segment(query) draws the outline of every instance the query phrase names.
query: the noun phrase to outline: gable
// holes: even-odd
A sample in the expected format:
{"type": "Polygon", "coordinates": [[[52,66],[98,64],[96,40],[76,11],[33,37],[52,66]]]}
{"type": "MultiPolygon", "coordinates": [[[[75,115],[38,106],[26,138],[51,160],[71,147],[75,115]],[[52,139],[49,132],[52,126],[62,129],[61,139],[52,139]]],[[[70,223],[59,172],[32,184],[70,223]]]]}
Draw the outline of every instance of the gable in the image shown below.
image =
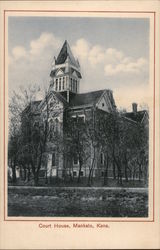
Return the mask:
{"type": "Polygon", "coordinates": [[[57,76],[62,75],[65,73],[60,69],[56,72],[55,76],[56,75],[57,76]]]}
{"type": "Polygon", "coordinates": [[[96,105],[98,108],[99,109],[103,110],[104,111],[109,112],[113,110],[114,108],[112,105],[111,101],[110,100],[110,92],[105,91],[102,95],[98,101],[96,105]]]}
{"type": "Polygon", "coordinates": [[[41,106],[41,110],[42,112],[47,110],[47,105],[50,112],[52,109],[52,111],[60,109],[60,110],[64,108],[62,107],[64,107],[63,102],[60,101],[58,97],[53,93],[55,92],[51,92],[47,97],[46,101],[45,98],[42,102],[41,106]]]}
{"type": "Polygon", "coordinates": [[[107,103],[105,97],[104,99],[104,95],[96,105],[98,108],[99,109],[103,110],[104,111],[109,112],[110,110],[107,103]]]}
{"type": "Polygon", "coordinates": [[[72,76],[73,76],[77,78],[78,76],[76,72],[77,71],[73,71],[72,76]]]}

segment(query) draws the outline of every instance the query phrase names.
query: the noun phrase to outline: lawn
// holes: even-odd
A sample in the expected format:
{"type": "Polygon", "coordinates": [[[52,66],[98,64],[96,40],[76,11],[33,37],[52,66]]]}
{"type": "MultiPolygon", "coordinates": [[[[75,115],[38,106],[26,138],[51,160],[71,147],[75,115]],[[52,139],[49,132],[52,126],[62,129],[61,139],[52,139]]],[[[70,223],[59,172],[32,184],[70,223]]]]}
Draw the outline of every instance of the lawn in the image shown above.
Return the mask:
{"type": "Polygon", "coordinates": [[[148,196],[147,189],[139,188],[140,189],[132,188],[128,189],[120,188],[61,188],[58,187],[46,188],[41,187],[37,188],[31,187],[10,187],[8,193],[8,216],[28,216],[32,217],[36,216],[51,217],[57,216],[76,217],[140,217],[148,217],[148,196]]]}

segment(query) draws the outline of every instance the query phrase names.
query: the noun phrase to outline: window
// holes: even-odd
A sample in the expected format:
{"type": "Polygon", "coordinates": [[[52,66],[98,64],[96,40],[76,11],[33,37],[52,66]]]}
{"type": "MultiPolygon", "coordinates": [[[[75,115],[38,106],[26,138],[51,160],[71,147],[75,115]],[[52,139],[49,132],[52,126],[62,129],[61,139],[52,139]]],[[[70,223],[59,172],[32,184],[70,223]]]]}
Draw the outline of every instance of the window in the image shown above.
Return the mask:
{"type": "Polygon", "coordinates": [[[61,91],[61,78],[59,78],[59,91],[61,91]]]}
{"type": "Polygon", "coordinates": [[[65,78],[64,76],[63,79],[63,90],[64,90],[65,78]]]}
{"type": "Polygon", "coordinates": [[[80,176],[84,176],[84,175],[83,171],[80,171],[80,176]]]}
{"type": "Polygon", "coordinates": [[[73,163],[74,165],[78,165],[78,155],[76,153],[73,158],[73,163]]]}
{"type": "Polygon", "coordinates": [[[39,127],[39,123],[40,122],[36,121],[35,120],[34,127],[38,127],[37,128],[39,127]]]}
{"type": "Polygon", "coordinates": [[[56,79],[56,84],[55,89],[57,92],[58,88],[58,79],[56,79]]]}
{"type": "Polygon", "coordinates": [[[77,121],[77,117],[76,116],[72,116],[72,120],[75,124],[77,121]]]}
{"type": "Polygon", "coordinates": [[[104,107],[104,103],[102,103],[102,107],[104,107]]]}
{"type": "Polygon", "coordinates": [[[75,80],[75,90],[77,93],[77,80],[75,80]]]}
{"type": "Polygon", "coordinates": [[[75,171],[73,171],[73,176],[76,177],[77,176],[77,172],[75,171]]]}
{"type": "Polygon", "coordinates": [[[104,164],[104,155],[105,154],[101,153],[100,158],[101,164],[104,164]]]}
{"type": "Polygon", "coordinates": [[[50,102],[50,108],[52,108],[54,104],[53,102],[50,102]]]}
{"type": "Polygon", "coordinates": [[[49,121],[49,128],[52,133],[54,129],[54,123],[52,119],[49,121]]]}
{"type": "Polygon", "coordinates": [[[104,175],[104,171],[101,172],[101,177],[105,176],[104,175]]]}
{"type": "Polygon", "coordinates": [[[69,81],[69,90],[71,90],[71,81],[69,81]]]}
{"type": "Polygon", "coordinates": [[[53,152],[52,155],[52,166],[53,166],[57,165],[55,163],[55,152],[53,152]]]}
{"type": "Polygon", "coordinates": [[[78,118],[78,122],[83,123],[85,122],[85,115],[79,115],[78,118]]]}
{"type": "Polygon", "coordinates": [[[73,91],[75,91],[75,79],[73,79],[73,91]]]}
{"type": "Polygon", "coordinates": [[[55,131],[58,132],[58,130],[59,122],[57,118],[55,120],[55,131]]]}

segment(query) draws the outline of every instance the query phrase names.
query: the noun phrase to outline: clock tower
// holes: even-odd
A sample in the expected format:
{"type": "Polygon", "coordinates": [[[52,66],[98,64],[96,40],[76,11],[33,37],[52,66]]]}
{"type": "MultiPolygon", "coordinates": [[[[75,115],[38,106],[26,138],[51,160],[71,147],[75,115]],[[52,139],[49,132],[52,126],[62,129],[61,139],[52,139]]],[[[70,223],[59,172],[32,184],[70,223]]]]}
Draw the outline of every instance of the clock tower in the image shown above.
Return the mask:
{"type": "Polygon", "coordinates": [[[57,58],[54,57],[54,61],[52,65],[52,69],[50,74],[51,80],[49,91],[52,91],[59,92],[66,100],[69,103],[71,97],[78,93],[79,93],[79,87],[81,76],[80,70],[80,66],[78,60],[75,59],[73,55],[69,45],[67,41],[65,41],[59,54],[57,58]]]}

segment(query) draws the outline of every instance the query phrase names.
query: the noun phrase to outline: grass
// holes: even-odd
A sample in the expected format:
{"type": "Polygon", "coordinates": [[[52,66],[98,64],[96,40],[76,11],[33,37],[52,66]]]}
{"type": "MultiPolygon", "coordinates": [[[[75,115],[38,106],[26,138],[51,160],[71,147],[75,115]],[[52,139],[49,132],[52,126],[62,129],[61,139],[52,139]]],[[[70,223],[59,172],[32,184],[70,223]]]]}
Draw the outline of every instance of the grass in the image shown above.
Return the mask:
{"type": "Polygon", "coordinates": [[[148,217],[148,195],[146,190],[141,191],[137,190],[118,189],[88,188],[79,188],[81,189],[73,188],[39,188],[15,188],[14,187],[9,189],[8,196],[8,216],[31,216],[55,217],[62,216],[71,217],[69,216],[78,217],[144,217],[148,217]]]}
{"type": "MultiPolygon", "coordinates": [[[[39,186],[43,187],[44,186],[49,187],[53,187],[57,186],[62,187],[78,187],[76,186],[82,187],[86,187],[87,185],[87,178],[81,178],[80,182],[78,184],[77,182],[77,178],[75,178],[71,181],[69,178],[67,181],[61,180],[63,179],[52,178],[51,182],[50,183],[48,179],[48,183],[46,183],[44,178],[40,178],[38,187],[39,186]]],[[[110,187],[147,187],[147,183],[146,183],[142,180],[140,181],[137,179],[133,181],[134,180],[128,180],[128,182],[127,183],[125,179],[123,179],[122,184],[119,184],[117,180],[118,179],[108,178],[108,180],[105,186],[110,187]]],[[[15,184],[11,183],[9,183],[9,185],[22,186],[34,186],[34,182],[32,178],[29,182],[26,182],[20,179],[17,179],[17,181],[15,184]]],[[[93,181],[92,186],[97,187],[103,187],[104,185],[104,178],[102,177],[100,178],[94,178],[93,181]]]]}

